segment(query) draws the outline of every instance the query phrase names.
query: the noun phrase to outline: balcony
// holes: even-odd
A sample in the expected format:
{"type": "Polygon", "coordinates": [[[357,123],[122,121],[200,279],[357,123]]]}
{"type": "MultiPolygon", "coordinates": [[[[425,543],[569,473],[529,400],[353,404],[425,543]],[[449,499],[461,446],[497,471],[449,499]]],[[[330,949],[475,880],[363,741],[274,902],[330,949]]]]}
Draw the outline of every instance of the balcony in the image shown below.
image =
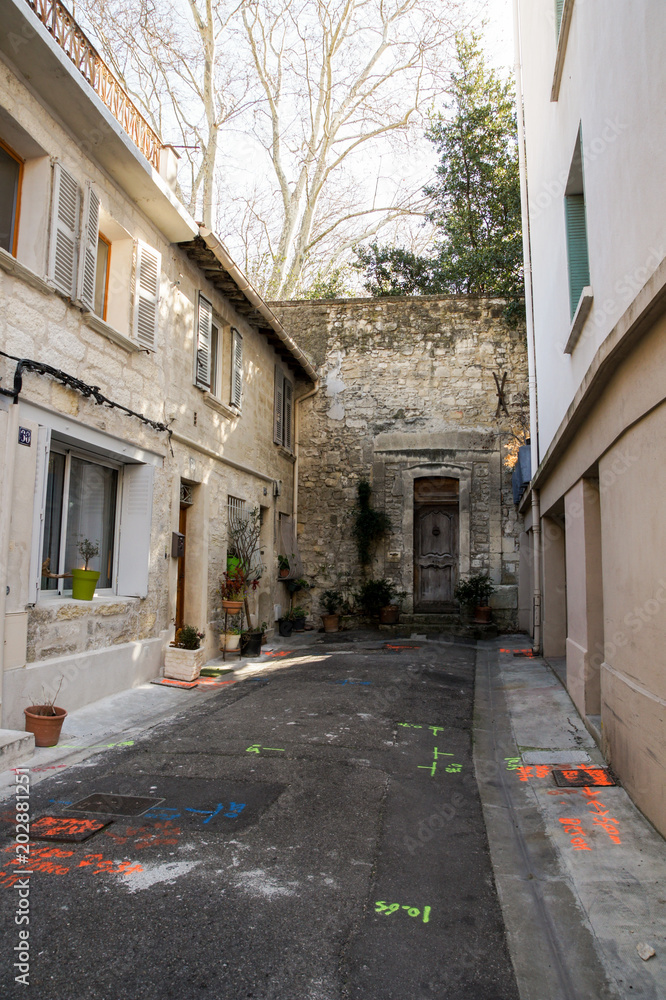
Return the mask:
{"type": "Polygon", "coordinates": [[[141,114],[65,7],[57,0],[26,0],[27,4],[87,81],[132,141],[153,167],[159,171],[162,146],[160,138],[141,114]]]}

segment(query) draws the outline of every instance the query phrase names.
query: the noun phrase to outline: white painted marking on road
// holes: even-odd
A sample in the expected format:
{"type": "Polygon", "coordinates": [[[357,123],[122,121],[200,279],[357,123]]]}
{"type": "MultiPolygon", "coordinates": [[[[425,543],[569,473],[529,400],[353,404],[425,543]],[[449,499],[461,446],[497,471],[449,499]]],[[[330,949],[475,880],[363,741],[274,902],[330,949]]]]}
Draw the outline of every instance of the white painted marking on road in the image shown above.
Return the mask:
{"type": "Polygon", "coordinates": [[[160,883],[172,883],[178,878],[198,866],[200,862],[194,862],[142,863],[143,871],[126,875],[119,875],[120,879],[130,892],[142,891],[160,883]]]}

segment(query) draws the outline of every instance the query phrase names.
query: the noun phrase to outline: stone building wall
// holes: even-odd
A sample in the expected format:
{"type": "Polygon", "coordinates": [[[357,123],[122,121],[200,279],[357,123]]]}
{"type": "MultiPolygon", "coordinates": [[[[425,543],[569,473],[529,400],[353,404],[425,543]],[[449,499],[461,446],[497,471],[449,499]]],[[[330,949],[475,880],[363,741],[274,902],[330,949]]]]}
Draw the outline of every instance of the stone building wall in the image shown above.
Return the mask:
{"type": "Polygon", "coordinates": [[[511,330],[502,322],[502,302],[462,297],[417,297],[394,299],[328,300],[272,303],[272,309],[316,363],[321,381],[318,393],[300,405],[298,536],[307,576],[316,585],[311,594],[313,615],[318,612],[318,594],[329,585],[355,588],[362,578],[351,530],[357,485],[362,476],[370,479],[373,489],[372,504],[388,513],[392,532],[377,546],[369,572],[373,578],[386,577],[407,593],[405,612],[413,611],[414,479],[432,476],[452,477],[460,483],[460,577],[489,572],[497,588],[492,600],[495,621],[503,628],[516,628],[519,520],[511,496],[510,470],[503,461],[526,422],[528,390],[527,356],[524,329],[511,330]],[[497,416],[498,396],[493,373],[504,374],[507,414],[497,416]]]}

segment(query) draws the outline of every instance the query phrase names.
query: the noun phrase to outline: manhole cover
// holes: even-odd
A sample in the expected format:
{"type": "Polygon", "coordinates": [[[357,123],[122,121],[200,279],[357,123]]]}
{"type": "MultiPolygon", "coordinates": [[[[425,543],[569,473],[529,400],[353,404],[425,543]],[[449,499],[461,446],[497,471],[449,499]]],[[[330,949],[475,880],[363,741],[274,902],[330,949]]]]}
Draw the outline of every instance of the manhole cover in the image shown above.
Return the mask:
{"type": "Polygon", "coordinates": [[[127,816],[131,817],[140,816],[151,808],[159,805],[164,802],[164,798],[145,797],[120,795],[111,793],[94,793],[68,807],[72,810],[91,813],[99,813],[116,816],[127,816]]]}
{"type": "Polygon", "coordinates": [[[84,818],[77,818],[54,816],[41,816],[30,824],[30,834],[32,838],[40,840],[50,840],[79,843],[84,841],[111,824],[113,820],[96,820],[84,818]]]}
{"type": "Polygon", "coordinates": [[[616,783],[608,770],[604,768],[572,769],[560,770],[554,769],[552,773],[556,783],[560,787],[614,786],[616,783]]]}
{"type": "Polygon", "coordinates": [[[527,751],[522,753],[523,762],[528,765],[553,764],[551,765],[587,764],[591,760],[587,752],[579,750],[543,750],[541,751],[527,751]]]}

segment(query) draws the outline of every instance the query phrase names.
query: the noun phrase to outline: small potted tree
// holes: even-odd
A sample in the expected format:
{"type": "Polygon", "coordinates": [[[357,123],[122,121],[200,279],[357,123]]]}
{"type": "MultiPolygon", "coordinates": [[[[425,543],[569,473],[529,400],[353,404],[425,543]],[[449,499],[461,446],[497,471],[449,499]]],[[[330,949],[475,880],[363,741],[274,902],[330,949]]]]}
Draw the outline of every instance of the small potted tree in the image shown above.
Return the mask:
{"type": "Polygon", "coordinates": [[[68,714],[65,709],[55,706],[55,701],[58,696],[63,679],[61,675],[59,686],[53,696],[48,698],[43,688],[43,703],[30,706],[24,710],[25,720],[25,730],[35,735],[35,746],[42,747],[49,747],[57,745],[64,720],[68,714]]]}
{"type": "Polygon", "coordinates": [[[480,624],[488,624],[491,619],[491,609],[488,604],[489,598],[495,588],[487,574],[479,574],[459,582],[455,590],[454,595],[460,604],[474,610],[474,622],[480,624]]]}
{"type": "Polygon", "coordinates": [[[174,640],[166,649],[164,676],[171,679],[186,681],[193,681],[198,678],[204,662],[205,652],[201,645],[204,634],[191,625],[185,625],[177,629],[174,640]]]}
{"type": "Polygon", "coordinates": [[[85,563],[84,568],[75,568],[71,569],[72,581],[72,598],[78,600],[92,600],[100,575],[99,571],[90,570],[88,566],[90,559],[99,555],[99,542],[94,543],[86,538],[77,544],[78,551],[85,563]]]}
{"type": "Polygon", "coordinates": [[[325,632],[337,632],[339,629],[339,610],[343,602],[343,597],[340,591],[332,589],[328,589],[323,591],[320,597],[320,602],[326,613],[322,615],[322,620],[325,632]]]}

